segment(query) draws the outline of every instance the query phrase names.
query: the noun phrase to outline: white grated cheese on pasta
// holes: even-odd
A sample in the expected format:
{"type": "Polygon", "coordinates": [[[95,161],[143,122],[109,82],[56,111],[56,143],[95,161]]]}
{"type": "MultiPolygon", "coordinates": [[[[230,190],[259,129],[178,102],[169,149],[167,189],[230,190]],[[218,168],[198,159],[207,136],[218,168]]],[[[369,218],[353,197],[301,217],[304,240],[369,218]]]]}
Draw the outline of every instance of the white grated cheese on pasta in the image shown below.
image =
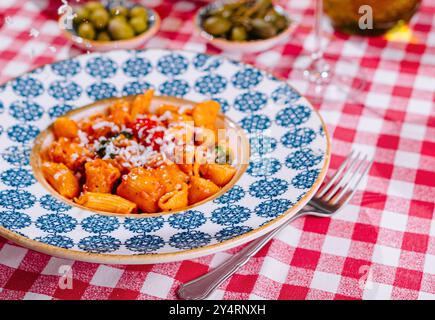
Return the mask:
{"type": "Polygon", "coordinates": [[[159,121],[164,121],[172,119],[172,117],[173,117],[171,112],[169,111],[165,111],[160,117],[156,117],[156,120],[159,121]]]}
{"type": "Polygon", "coordinates": [[[181,105],[178,110],[179,115],[180,114],[184,114],[186,111],[194,109],[193,108],[193,106],[191,105],[181,105]]]}
{"type": "Polygon", "coordinates": [[[107,121],[101,121],[96,123],[91,127],[95,130],[97,130],[102,128],[109,127],[110,128],[112,132],[119,132],[120,130],[119,125],[118,127],[115,123],[107,121]]]}
{"type": "Polygon", "coordinates": [[[78,135],[80,142],[79,146],[87,146],[89,143],[89,141],[86,133],[80,130],[78,131],[78,135]]]}
{"type": "Polygon", "coordinates": [[[69,172],[66,170],[59,170],[61,171],[57,172],[53,175],[54,180],[58,180],[61,176],[69,172]]]}

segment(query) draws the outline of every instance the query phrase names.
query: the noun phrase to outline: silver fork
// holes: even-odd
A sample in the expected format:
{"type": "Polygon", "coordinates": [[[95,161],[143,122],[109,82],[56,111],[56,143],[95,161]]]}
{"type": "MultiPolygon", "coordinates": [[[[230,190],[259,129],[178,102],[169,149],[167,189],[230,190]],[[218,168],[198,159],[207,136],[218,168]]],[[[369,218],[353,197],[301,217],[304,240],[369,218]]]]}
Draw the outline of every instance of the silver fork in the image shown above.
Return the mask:
{"type": "Polygon", "coordinates": [[[197,300],[207,298],[218,286],[232,275],[272,239],[276,235],[282,230],[291,222],[300,217],[307,215],[312,215],[318,217],[330,217],[341,209],[351,199],[363,177],[368,173],[373,161],[367,161],[368,157],[364,156],[361,160],[361,153],[356,154],[352,151],[329,181],[321,187],[307,205],[277,228],[253,241],[229,259],[211,271],[191,281],[181,285],[178,291],[179,298],[197,300]]]}

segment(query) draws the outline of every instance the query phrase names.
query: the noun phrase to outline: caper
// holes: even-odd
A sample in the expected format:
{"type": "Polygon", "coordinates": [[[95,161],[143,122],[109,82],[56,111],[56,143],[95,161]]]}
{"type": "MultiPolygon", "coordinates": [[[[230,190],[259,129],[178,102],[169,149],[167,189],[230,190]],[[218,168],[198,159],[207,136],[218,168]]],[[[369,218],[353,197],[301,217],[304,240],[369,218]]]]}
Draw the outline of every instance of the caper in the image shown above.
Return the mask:
{"type": "Polygon", "coordinates": [[[110,9],[110,13],[112,16],[116,16],[120,15],[124,16],[128,16],[129,12],[128,8],[127,8],[123,6],[115,6],[110,9]]]}
{"type": "Polygon", "coordinates": [[[252,31],[253,34],[257,37],[261,39],[265,39],[270,38],[276,35],[277,31],[275,27],[271,24],[267,22],[262,19],[256,18],[251,21],[252,31]]]}
{"type": "Polygon", "coordinates": [[[105,31],[102,31],[98,33],[96,40],[101,41],[110,41],[111,39],[109,34],[105,31]]]}
{"type": "Polygon", "coordinates": [[[279,15],[274,23],[273,23],[276,28],[281,31],[281,30],[285,29],[288,25],[288,21],[285,16],[281,15],[279,15]]]}
{"type": "Polygon", "coordinates": [[[126,22],[125,22],[121,19],[113,19],[109,21],[108,30],[111,37],[115,40],[119,40],[128,39],[134,37],[134,31],[132,27],[126,22]]]}
{"type": "Polygon", "coordinates": [[[224,9],[226,10],[222,10],[221,15],[223,18],[228,19],[232,16],[233,12],[233,11],[229,9],[224,9]]]}
{"type": "Polygon", "coordinates": [[[148,12],[146,8],[141,6],[135,6],[130,10],[129,14],[131,18],[136,17],[142,17],[148,20],[148,12]]]}
{"type": "Polygon", "coordinates": [[[285,29],[288,24],[287,18],[282,14],[277,11],[273,5],[272,0],[239,0],[241,1],[226,3],[220,6],[213,6],[203,19],[202,26],[205,31],[214,36],[220,37],[224,37],[230,40],[237,41],[242,41],[260,39],[266,39],[274,36],[279,32],[285,29]]]}
{"type": "Polygon", "coordinates": [[[270,0],[258,0],[257,3],[258,3],[258,7],[255,13],[255,17],[258,18],[264,18],[264,17],[268,11],[272,6],[272,4],[270,0]]]}
{"type": "Polygon", "coordinates": [[[104,9],[104,5],[100,2],[96,1],[90,1],[84,5],[84,8],[91,12],[92,11],[98,9],[104,9]]]}
{"type": "Polygon", "coordinates": [[[235,2],[233,3],[228,3],[223,5],[222,8],[225,10],[231,10],[231,11],[243,6],[245,6],[245,3],[241,2],[235,2]]]}
{"type": "Polygon", "coordinates": [[[96,32],[92,24],[88,22],[84,22],[79,25],[78,30],[77,32],[79,36],[86,39],[93,40],[95,37],[96,32]]]}
{"type": "Polygon", "coordinates": [[[74,24],[78,25],[79,24],[89,19],[89,12],[86,8],[82,7],[78,7],[75,11],[75,15],[73,20],[74,24]]]}
{"type": "Polygon", "coordinates": [[[275,23],[275,21],[279,18],[280,14],[279,13],[274,10],[276,9],[272,9],[268,11],[264,17],[264,19],[266,22],[275,23]]]}
{"type": "Polygon", "coordinates": [[[142,17],[136,16],[138,17],[135,17],[131,18],[129,22],[136,34],[138,34],[142,33],[147,30],[148,26],[148,22],[142,17]]]}
{"type": "Polygon", "coordinates": [[[253,16],[260,18],[262,18],[263,17],[266,11],[271,5],[271,1],[269,0],[258,0],[254,2],[254,4],[249,7],[244,14],[246,16],[252,17],[253,16]]]}
{"type": "Polygon", "coordinates": [[[244,16],[246,15],[248,11],[248,7],[246,6],[239,6],[241,7],[237,7],[234,12],[234,16],[244,16]]]}
{"type": "Polygon", "coordinates": [[[109,21],[110,17],[108,11],[104,9],[99,8],[94,10],[91,14],[89,19],[96,29],[100,30],[106,27],[109,21]]]}
{"type": "Polygon", "coordinates": [[[231,31],[231,40],[236,41],[244,41],[246,40],[248,36],[245,28],[241,26],[235,26],[237,27],[233,27],[231,31]]]}
{"type": "Polygon", "coordinates": [[[229,31],[232,25],[230,21],[229,20],[222,17],[217,16],[213,16],[208,18],[204,21],[203,26],[204,30],[208,33],[215,36],[219,36],[224,34],[229,31]]]}
{"type": "Polygon", "coordinates": [[[231,18],[231,17],[233,14],[233,10],[224,6],[218,8],[214,10],[213,10],[208,14],[211,16],[220,16],[227,19],[231,18]]]}

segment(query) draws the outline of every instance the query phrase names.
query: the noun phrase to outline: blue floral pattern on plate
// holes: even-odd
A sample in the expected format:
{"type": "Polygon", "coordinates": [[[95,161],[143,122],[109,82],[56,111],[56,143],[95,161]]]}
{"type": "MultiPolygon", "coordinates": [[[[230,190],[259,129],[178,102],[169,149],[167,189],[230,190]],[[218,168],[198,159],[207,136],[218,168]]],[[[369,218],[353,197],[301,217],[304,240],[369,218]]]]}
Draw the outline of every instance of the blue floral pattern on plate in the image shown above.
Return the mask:
{"type": "Polygon", "coordinates": [[[0,164],[0,235],[3,228],[18,235],[55,247],[86,253],[90,255],[145,256],[183,252],[227,243],[273,223],[298,203],[311,188],[317,184],[327,161],[327,140],[321,120],[308,102],[287,84],[256,68],[218,56],[211,56],[191,52],[151,49],[136,51],[115,51],[102,54],[89,54],[52,64],[15,79],[1,86],[0,95],[1,128],[0,164]],[[246,171],[233,187],[217,198],[189,210],[158,216],[145,216],[129,217],[97,214],[69,204],[54,196],[35,180],[29,160],[33,141],[56,117],[97,100],[114,96],[137,94],[151,87],[155,88],[158,94],[178,96],[193,101],[202,101],[206,97],[220,102],[226,115],[244,129],[250,141],[251,157],[246,171]]]}

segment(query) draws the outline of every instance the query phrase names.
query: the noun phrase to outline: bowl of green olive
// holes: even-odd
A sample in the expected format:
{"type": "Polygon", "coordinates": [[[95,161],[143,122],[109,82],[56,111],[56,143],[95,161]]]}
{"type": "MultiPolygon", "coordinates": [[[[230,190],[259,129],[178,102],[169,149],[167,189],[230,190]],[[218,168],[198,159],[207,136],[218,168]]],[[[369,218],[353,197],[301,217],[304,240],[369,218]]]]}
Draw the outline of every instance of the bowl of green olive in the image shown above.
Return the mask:
{"type": "Polygon", "coordinates": [[[200,35],[213,45],[225,51],[232,52],[257,52],[267,50],[285,41],[289,36],[293,28],[293,24],[287,13],[282,7],[273,4],[272,0],[220,0],[212,3],[201,8],[195,16],[195,25],[200,35]]]}
{"type": "Polygon", "coordinates": [[[117,5],[105,5],[97,1],[91,1],[73,8],[74,13],[70,29],[65,26],[66,16],[61,16],[59,20],[59,26],[65,36],[77,46],[85,50],[102,52],[117,49],[133,49],[138,47],[151,38],[160,29],[160,17],[154,10],[137,4],[117,5]]]}

